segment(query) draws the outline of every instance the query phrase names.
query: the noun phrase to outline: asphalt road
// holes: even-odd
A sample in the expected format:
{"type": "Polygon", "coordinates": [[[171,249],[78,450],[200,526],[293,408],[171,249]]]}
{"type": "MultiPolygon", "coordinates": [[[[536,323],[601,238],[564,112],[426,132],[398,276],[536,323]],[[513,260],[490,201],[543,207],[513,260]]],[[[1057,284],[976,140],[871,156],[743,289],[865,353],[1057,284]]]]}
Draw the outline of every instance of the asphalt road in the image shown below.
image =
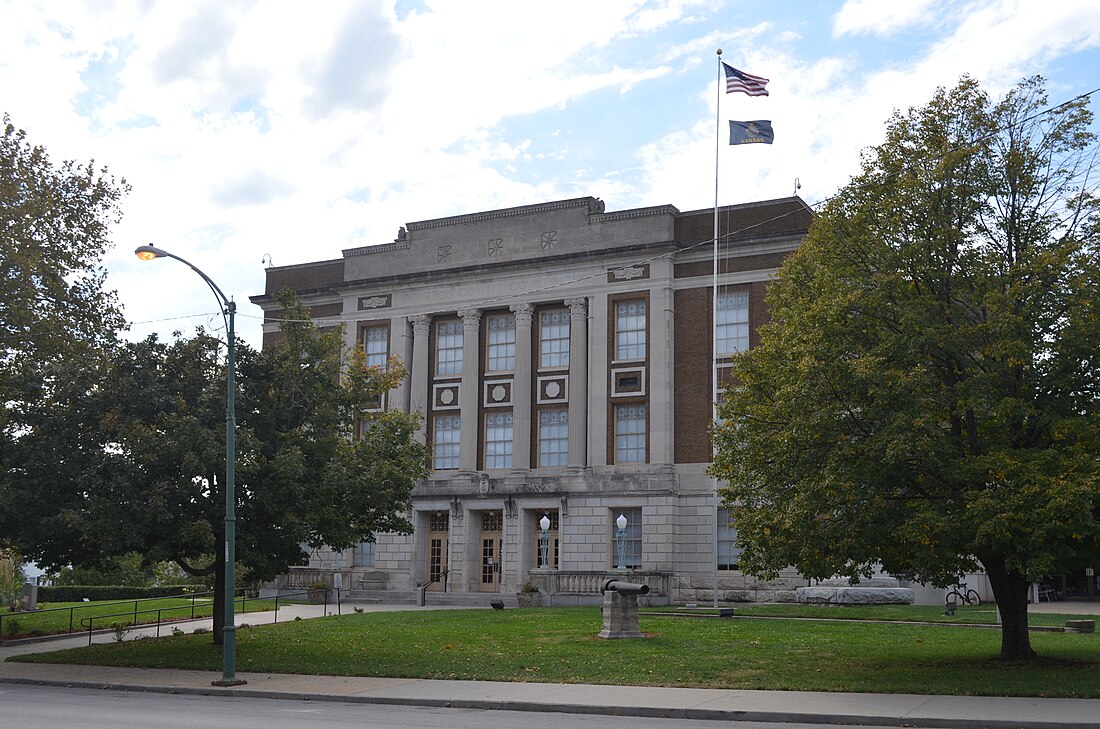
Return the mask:
{"type": "Polygon", "coordinates": [[[680,720],[585,715],[577,714],[520,712],[356,704],[334,702],[218,697],[0,684],[0,727],[33,727],[37,729],[129,729],[284,729],[484,729],[488,726],[527,727],[534,729],[688,729],[730,728],[743,729],[825,729],[828,725],[680,720]]]}

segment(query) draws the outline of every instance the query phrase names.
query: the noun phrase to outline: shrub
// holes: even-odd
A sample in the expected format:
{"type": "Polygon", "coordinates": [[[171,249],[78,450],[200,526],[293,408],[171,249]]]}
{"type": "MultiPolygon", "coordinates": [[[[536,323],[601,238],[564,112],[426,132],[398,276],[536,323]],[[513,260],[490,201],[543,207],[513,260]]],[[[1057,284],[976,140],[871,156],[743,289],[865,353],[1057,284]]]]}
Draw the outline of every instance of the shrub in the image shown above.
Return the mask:
{"type": "Polygon", "coordinates": [[[117,642],[122,642],[130,629],[130,623],[122,621],[111,622],[109,626],[113,633],[114,640],[117,642]]]}
{"type": "Polygon", "coordinates": [[[38,597],[41,602],[79,602],[86,598],[92,601],[166,597],[177,597],[185,594],[189,586],[178,585],[152,587],[118,586],[39,586],[38,597]]]}

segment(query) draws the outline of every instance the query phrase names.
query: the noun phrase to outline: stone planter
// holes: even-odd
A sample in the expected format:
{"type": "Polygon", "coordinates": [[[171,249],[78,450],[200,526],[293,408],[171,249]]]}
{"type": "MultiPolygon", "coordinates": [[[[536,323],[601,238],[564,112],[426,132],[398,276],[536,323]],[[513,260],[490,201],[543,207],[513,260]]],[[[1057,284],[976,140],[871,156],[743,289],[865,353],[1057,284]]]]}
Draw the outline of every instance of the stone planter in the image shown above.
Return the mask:
{"type": "Polygon", "coordinates": [[[516,593],[518,608],[531,608],[540,607],[541,603],[541,593],[537,592],[521,592],[516,593]]]}

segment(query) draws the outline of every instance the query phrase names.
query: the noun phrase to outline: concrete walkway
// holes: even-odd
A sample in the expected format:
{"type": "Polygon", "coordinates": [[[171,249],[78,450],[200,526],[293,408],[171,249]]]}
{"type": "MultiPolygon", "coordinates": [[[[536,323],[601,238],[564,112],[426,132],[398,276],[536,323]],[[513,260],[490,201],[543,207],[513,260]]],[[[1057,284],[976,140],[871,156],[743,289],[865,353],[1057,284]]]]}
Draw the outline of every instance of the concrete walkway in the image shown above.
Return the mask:
{"type": "MultiPolygon", "coordinates": [[[[856,724],[931,727],[1068,729],[1100,726],[1100,700],[976,697],[672,688],[561,684],[458,681],[252,673],[236,674],[248,683],[234,688],[213,688],[210,683],[222,674],[215,672],[0,662],[0,682],[184,693],[448,707],[699,719],[856,724]]],[[[0,658],[33,651],[47,651],[88,643],[87,636],[0,647],[0,658]]],[[[279,621],[321,616],[321,607],[302,605],[280,610],[279,621]]],[[[240,617],[239,622],[258,624],[272,621],[272,613],[252,613],[240,617]]],[[[410,606],[363,605],[364,610],[429,609],[410,606]]],[[[95,637],[98,642],[113,640],[111,635],[95,637]]],[[[1083,608],[1064,611],[1084,613],[1083,608]]]]}

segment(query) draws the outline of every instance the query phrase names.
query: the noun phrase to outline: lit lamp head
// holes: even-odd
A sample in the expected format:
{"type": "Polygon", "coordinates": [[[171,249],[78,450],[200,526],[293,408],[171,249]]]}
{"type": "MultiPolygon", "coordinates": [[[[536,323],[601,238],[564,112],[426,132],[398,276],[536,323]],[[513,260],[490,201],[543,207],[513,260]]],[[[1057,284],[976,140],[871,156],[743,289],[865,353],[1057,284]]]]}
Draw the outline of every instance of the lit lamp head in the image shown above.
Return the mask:
{"type": "Polygon", "coordinates": [[[627,519],[622,513],[617,517],[616,522],[617,528],[620,530],[625,530],[627,523],[627,519]]]}
{"type": "Polygon", "coordinates": [[[543,515],[539,521],[539,525],[542,531],[548,531],[550,527],[550,521],[547,515],[543,515]]]}
{"type": "Polygon", "coordinates": [[[165,251],[156,247],[149,245],[144,245],[138,247],[135,251],[135,255],[140,259],[144,261],[152,260],[156,258],[162,257],[167,255],[165,251]]]}

